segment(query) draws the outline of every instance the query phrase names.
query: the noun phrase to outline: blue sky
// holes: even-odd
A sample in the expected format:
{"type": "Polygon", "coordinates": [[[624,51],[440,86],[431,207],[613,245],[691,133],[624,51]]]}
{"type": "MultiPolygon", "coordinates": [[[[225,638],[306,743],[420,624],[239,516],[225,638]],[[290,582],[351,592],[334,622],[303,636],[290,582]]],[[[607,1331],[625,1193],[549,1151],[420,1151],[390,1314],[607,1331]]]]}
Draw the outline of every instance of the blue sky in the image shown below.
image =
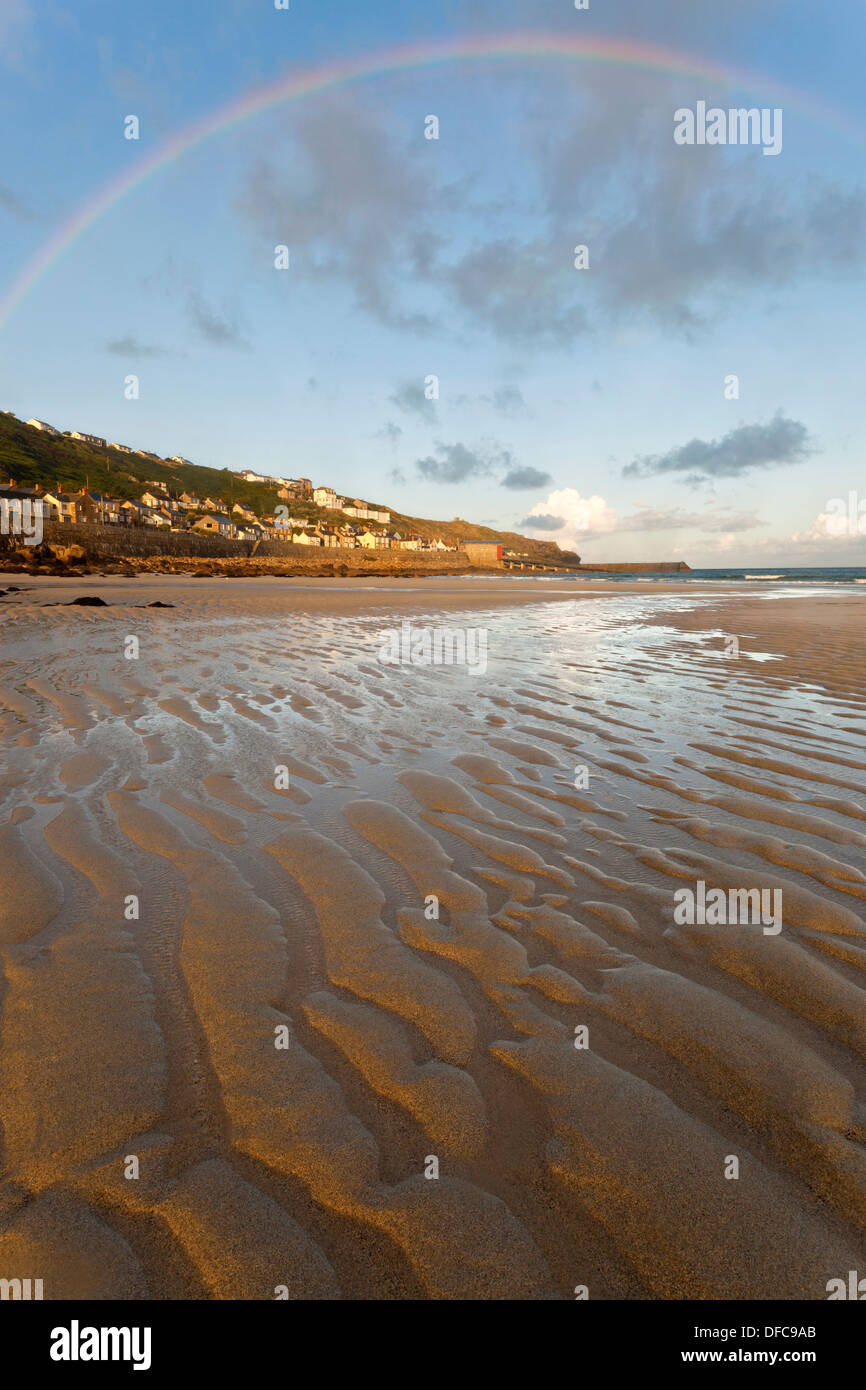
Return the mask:
{"type": "Polygon", "coordinates": [[[827,531],[832,498],[866,500],[862,418],[866,236],[866,126],[860,69],[866,14],[855,0],[819,8],[801,1],[592,0],[587,12],[564,0],[380,0],[376,5],[300,0],[277,12],[271,0],[197,0],[129,6],[0,0],[0,296],[75,210],[182,128],[279,76],[424,40],[439,42],[520,32],[644,41],[764,76],[746,91],[703,77],[573,61],[508,60],[425,66],[324,91],[217,134],[120,201],[53,264],[0,330],[0,407],[217,467],[297,475],[425,517],[461,517],[552,538],[598,560],[686,557],[693,565],[866,564],[866,535],[827,531]],[[783,107],[783,150],[773,159],[756,147],[676,146],[673,111],[704,100],[711,106],[783,107]],[[276,244],[290,246],[291,269],[274,270],[276,244]],[[124,117],[139,116],[141,140],[123,139],[124,117]],[[574,245],[589,245],[590,269],[574,268],[574,245]],[[127,374],[140,377],[140,399],[124,398],[127,374]],[[440,139],[423,138],[427,115],[439,116],[440,139]],[[439,400],[425,399],[424,381],[438,376],[439,400]],[[739,377],[739,398],[725,397],[728,376],[739,377]],[[801,95],[779,98],[778,82],[801,95]]]}

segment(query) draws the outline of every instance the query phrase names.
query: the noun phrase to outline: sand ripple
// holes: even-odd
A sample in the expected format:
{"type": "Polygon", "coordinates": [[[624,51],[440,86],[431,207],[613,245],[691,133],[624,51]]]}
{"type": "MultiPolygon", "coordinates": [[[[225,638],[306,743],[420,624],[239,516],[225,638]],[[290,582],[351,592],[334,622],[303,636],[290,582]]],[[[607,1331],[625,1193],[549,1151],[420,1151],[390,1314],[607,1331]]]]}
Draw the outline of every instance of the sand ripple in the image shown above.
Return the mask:
{"type": "Polygon", "coordinates": [[[592,1298],[825,1299],[826,1282],[866,1262],[866,896],[862,599],[630,593],[429,586],[308,587],[153,580],[175,610],[41,608],[39,585],[6,608],[0,714],[6,757],[0,787],[0,1277],[39,1269],[49,1298],[558,1299],[587,1284],[592,1298]],[[377,634],[410,616],[413,622],[486,627],[489,671],[379,665],[377,634]],[[675,892],[697,886],[782,892],[782,930],[675,918],[675,892]],[[744,655],[726,661],[719,633],[739,633],[744,655]],[[123,656],[129,631],[140,637],[138,660],[123,656]]]}

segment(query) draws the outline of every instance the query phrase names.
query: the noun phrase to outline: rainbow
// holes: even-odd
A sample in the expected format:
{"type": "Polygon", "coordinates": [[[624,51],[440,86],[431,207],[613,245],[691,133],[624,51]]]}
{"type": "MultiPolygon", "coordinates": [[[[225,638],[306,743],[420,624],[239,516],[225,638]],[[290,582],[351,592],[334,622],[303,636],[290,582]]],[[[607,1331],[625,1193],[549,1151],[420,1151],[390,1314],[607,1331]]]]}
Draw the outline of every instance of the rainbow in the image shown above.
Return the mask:
{"type": "Polygon", "coordinates": [[[763,75],[731,69],[699,57],[649,43],[607,38],[568,38],[560,35],[515,33],[508,35],[402,46],[285,75],[246,94],[182,129],[120,176],[107,183],[51,236],[0,299],[0,329],[4,328],[10,316],[59,259],[117,204],[165,169],[212,138],[281,105],[299,101],[348,84],[414,69],[478,60],[545,60],[598,63],[631,67],[667,75],[679,74],[747,91],[764,93],[778,104],[803,111],[813,119],[832,126],[856,142],[864,139],[864,133],[833,111],[763,75]]]}

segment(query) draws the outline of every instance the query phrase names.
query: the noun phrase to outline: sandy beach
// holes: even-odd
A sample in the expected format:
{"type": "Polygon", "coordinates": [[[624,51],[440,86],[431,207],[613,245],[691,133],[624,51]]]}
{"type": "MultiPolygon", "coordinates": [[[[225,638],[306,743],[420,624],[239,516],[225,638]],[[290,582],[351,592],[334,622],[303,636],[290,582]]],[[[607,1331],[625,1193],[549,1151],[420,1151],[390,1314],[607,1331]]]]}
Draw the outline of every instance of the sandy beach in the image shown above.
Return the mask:
{"type": "Polygon", "coordinates": [[[863,591],[492,579],[338,580],[8,577],[0,579],[0,730],[0,1275],[43,1279],[45,1299],[826,1299],[828,1282],[866,1268],[866,725],[863,591]],[[782,923],[677,921],[675,894],[696,888],[779,893],[782,923]],[[406,630],[462,632],[474,661],[439,665],[381,658],[406,630]]]}

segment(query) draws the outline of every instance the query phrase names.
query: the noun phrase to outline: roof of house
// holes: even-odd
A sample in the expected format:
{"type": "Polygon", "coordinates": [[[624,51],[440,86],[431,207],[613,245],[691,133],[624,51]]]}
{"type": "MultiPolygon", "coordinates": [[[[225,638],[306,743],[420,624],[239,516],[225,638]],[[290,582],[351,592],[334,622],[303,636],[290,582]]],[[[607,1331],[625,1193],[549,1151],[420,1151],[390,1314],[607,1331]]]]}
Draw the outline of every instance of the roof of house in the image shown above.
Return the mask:
{"type": "Polygon", "coordinates": [[[20,487],[11,481],[0,485],[0,495],[7,497],[31,497],[41,495],[34,489],[20,487]]]}

